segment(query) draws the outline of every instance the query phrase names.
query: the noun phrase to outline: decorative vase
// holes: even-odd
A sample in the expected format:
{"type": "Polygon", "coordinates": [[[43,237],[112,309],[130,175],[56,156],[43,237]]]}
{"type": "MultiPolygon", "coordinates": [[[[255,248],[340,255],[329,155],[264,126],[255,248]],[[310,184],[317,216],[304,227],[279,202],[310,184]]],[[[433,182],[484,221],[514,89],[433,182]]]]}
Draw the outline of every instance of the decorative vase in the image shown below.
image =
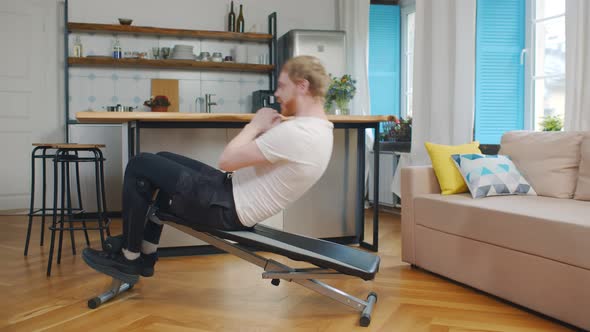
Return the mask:
{"type": "Polygon", "coordinates": [[[347,99],[335,99],[332,106],[332,113],[335,115],[349,115],[349,100],[347,99]]]}
{"type": "Polygon", "coordinates": [[[152,106],[151,109],[152,112],[167,112],[168,110],[168,106],[152,106]]]}

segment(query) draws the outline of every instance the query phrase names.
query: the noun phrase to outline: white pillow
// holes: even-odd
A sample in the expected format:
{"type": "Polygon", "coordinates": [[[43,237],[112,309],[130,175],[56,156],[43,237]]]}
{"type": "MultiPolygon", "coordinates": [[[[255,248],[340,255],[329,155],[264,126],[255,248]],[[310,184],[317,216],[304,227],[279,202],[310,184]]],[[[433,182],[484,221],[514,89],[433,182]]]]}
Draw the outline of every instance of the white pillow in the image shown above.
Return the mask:
{"type": "Polygon", "coordinates": [[[466,154],[456,154],[451,157],[464,179],[470,191],[473,198],[478,198],[502,195],[536,195],[535,191],[522,175],[508,156],[500,155],[466,154]]]}

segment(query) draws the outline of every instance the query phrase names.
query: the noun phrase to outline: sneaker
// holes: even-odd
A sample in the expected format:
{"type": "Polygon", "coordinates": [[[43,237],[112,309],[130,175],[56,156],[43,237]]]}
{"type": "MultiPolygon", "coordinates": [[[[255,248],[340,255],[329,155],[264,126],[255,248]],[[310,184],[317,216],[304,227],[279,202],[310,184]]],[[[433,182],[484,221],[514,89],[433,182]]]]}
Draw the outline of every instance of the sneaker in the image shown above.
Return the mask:
{"type": "MultiPolygon", "coordinates": [[[[144,277],[152,277],[154,274],[154,266],[158,258],[157,252],[152,254],[147,254],[141,253],[142,263],[142,267],[140,275],[144,277]]],[[[115,235],[107,238],[103,244],[103,250],[108,253],[111,254],[121,253],[121,250],[123,242],[123,235],[115,235]]]]}
{"type": "Polygon", "coordinates": [[[90,248],[85,248],[82,254],[82,258],[89,266],[97,271],[130,284],[135,284],[139,279],[139,275],[142,270],[142,261],[141,257],[134,260],[129,260],[125,258],[122,252],[113,253],[111,252],[100,251],[90,248]]]}
{"type": "Polygon", "coordinates": [[[146,277],[152,277],[154,274],[154,267],[158,259],[157,251],[156,253],[148,254],[141,253],[142,263],[141,276],[146,277]]]}

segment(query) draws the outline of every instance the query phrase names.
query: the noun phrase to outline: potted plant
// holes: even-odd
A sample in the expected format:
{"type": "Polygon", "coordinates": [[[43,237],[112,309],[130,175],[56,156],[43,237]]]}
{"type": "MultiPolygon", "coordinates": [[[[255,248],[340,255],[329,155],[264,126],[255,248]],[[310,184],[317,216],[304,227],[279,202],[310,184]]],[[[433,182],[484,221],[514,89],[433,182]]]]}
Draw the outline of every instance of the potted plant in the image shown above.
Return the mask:
{"type": "Polygon", "coordinates": [[[551,116],[553,115],[548,115],[544,117],[540,124],[542,127],[544,132],[545,131],[561,131],[563,127],[563,121],[559,115],[551,116]]]}
{"type": "Polygon", "coordinates": [[[412,117],[403,118],[399,118],[395,117],[394,121],[383,123],[383,132],[381,136],[381,140],[386,141],[407,142],[411,141],[412,131],[412,117]]]}
{"type": "Polygon", "coordinates": [[[167,112],[167,110],[170,105],[169,99],[165,96],[158,95],[160,96],[153,96],[148,100],[144,102],[144,105],[150,107],[152,112],[167,112]]]}
{"type": "Polygon", "coordinates": [[[349,107],[348,105],[356,93],[355,81],[350,75],[346,74],[340,78],[331,76],[331,83],[328,89],[325,100],[325,110],[332,110],[333,114],[341,115],[345,115],[349,114],[349,107]]]}

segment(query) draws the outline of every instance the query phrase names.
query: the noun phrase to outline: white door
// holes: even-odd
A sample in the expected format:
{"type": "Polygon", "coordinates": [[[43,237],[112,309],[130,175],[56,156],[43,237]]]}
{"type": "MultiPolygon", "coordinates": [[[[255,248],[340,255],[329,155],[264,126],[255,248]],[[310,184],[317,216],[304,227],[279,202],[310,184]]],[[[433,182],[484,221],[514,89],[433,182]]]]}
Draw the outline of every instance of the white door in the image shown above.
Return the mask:
{"type": "Polygon", "coordinates": [[[30,191],[30,154],[32,150],[31,144],[35,142],[47,142],[64,141],[64,111],[59,105],[63,104],[61,96],[63,91],[61,63],[63,63],[61,34],[60,29],[63,25],[60,18],[63,5],[56,0],[0,0],[0,7],[0,184],[0,210],[28,208],[30,191]]]}

